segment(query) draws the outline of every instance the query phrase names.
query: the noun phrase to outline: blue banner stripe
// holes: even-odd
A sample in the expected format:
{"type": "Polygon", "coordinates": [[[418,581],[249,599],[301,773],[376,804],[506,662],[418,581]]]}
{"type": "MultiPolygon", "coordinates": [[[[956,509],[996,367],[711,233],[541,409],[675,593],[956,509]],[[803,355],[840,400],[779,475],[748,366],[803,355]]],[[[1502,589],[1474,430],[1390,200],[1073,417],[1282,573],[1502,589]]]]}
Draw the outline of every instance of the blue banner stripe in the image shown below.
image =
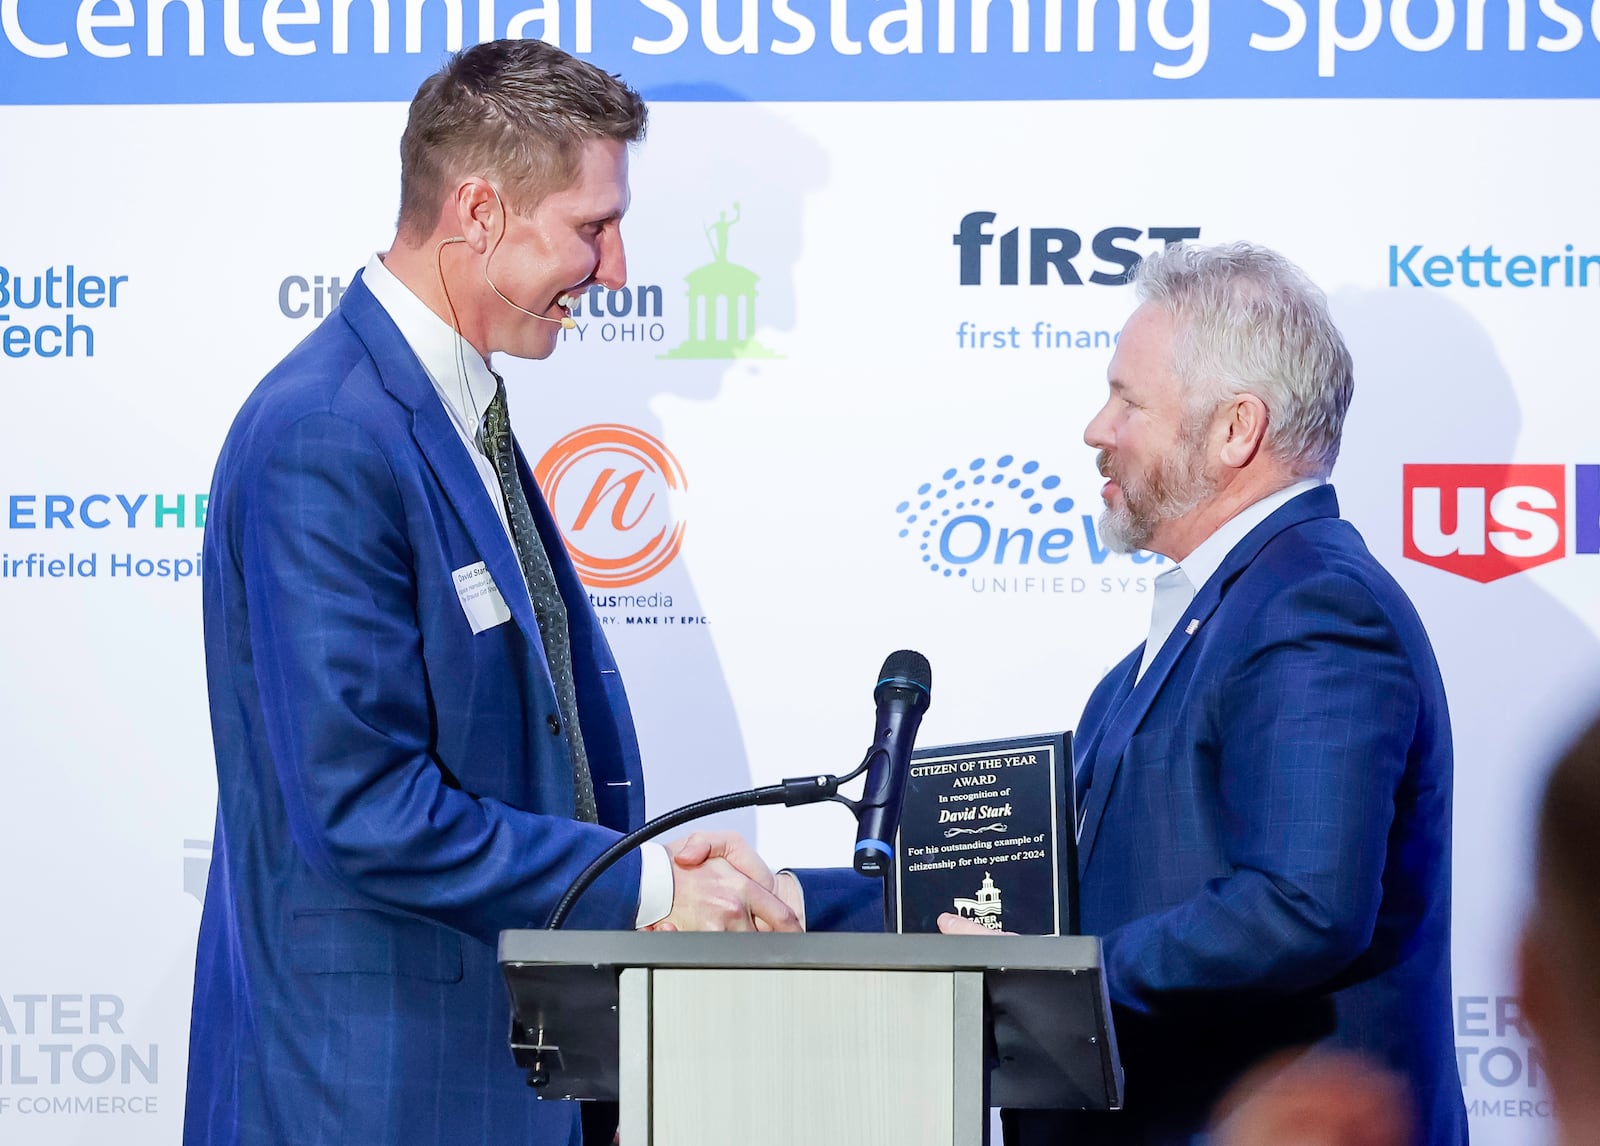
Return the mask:
{"type": "Polygon", "coordinates": [[[405,100],[456,44],[504,34],[542,35],[624,77],[652,98],[674,100],[935,100],[1235,98],[1592,98],[1600,96],[1600,0],[1553,0],[1527,6],[1519,23],[1508,0],[1419,0],[1408,5],[1327,0],[1176,0],[1158,9],[1147,0],[709,0],[550,0],[536,8],[521,0],[427,0],[414,10],[408,0],[0,0],[0,105],[380,101],[405,100]]]}

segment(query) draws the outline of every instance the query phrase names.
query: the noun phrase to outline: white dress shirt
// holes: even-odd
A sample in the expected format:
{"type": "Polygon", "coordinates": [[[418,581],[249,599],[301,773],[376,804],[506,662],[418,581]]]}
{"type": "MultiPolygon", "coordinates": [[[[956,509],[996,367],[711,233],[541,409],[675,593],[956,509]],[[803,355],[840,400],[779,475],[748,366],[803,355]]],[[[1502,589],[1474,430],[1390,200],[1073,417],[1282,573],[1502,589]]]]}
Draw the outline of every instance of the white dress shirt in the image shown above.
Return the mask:
{"type": "MultiPolygon", "coordinates": [[[[509,541],[512,535],[497,472],[478,444],[482,417],[496,391],[497,380],[479,353],[387,269],[379,255],[373,255],[363,274],[363,281],[417,357],[448,414],[466,452],[474,464],[509,541]]],[[[646,844],[641,847],[640,897],[635,926],[645,927],[663,919],[671,911],[673,892],[671,861],[662,845],[646,844]]]]}
{"type": "Polygon", "coordinates": [[[1258,525],[1288,501],[1323,484],[1322,479],[1305,479],[1278,491],[1244,508],[1198,545],[1182,563],[1160,574],[1156,579],[1156,591],[1152,609],[1152,623],[1138,674],[1141,678],[1172,632],[1188,604],[1215,574],[1235,547],[1258,525]]]}

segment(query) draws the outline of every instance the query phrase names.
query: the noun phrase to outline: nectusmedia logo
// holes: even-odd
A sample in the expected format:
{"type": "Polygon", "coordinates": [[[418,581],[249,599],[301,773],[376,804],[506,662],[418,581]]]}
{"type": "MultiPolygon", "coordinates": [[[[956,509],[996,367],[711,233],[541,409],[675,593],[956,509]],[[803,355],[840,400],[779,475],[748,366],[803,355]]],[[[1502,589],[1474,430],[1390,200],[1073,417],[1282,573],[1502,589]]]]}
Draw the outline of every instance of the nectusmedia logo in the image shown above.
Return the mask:
{"type": "Polygon", "coordinates": [[[671,495],[687,489],[685,474],[676,459],[660,440],[636,428],[618,424],[600,424],[577,429],[552,445],[535,466],[535,477],[554,513],[581,580],[588,586],[613,588],[637,585],[660,572],[675,559],[682,544],[685,523],[675,517],[671,495]]]}
{"type": "Polygon", "coordinates": [[[1484,584],[1575,554],[1600,554],[1600,465],[1498,464],[1443,465],[1425,464],[1404,466],[1404,556],[1484,584]],[[1574,510],[1569,544],[1568,505],[1574,510]]]}

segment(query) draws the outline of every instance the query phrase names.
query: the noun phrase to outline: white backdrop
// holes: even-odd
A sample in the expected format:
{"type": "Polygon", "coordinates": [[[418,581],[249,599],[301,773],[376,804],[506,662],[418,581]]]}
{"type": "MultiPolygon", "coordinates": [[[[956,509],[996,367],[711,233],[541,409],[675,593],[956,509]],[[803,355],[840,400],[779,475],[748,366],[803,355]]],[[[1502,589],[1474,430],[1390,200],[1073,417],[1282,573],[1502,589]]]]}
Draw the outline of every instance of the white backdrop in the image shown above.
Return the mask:
{"type": "MultiPolygon", "coordinates": [[[[1595,101],[1597,92],[1599,19],[1563,55],[1535,41],[1563,34],[1554,16],[1508,53],[1506,13],[1492,4],[1486,54],[1467,56],[1465,4],[1440,55],[1407,49],[1387,23],[1371,48],[1333,56],[1348,86],[1317,89],[1319,11],[1295,52],[1247,51],[1212,12],[1206,63],[1191,77],[1160,80],[1152,65],[1191,58],[1148,35],[1157,5],[1123,4],[1140,19],[1134,53],[1117,52],[1115,5],[1101,15],[1101,44],[1071,58],[1012,52],[1013,84],[995,53],[936,58],[929,5],[929,58],[853,58],[819,45],[806,73],[776,54],[655,56],[603,43],[610,34],[666,35],[659,6],[593,23],[597,58],[655,94],[650,137],[634,156],[629,295],[605,299],[545,364],[505,363],[520,437],[532,457],[585,426],[626,426],[659,442],[683,475],[672,491],[654,463],[593,444],[571,457],[557,509],[574,547],[618,558],[663,524],[684,526],[677,557],[635,585],[593,587],[630,687],[656,812],[709,793],[856,762],[869,734],[872,675],[890,649],[916,647],[931,659],[936,684],[922,744],[1070,728],[1096,678],[1143,635],[1154,565],[1097,551],[1098,480],[1080,433],[1102,399],[1110,339],[1133,305],[1127,287],[1029,281],[1037,231],[1074,231],[1081,277],[1119,270],[1094,244],[1153,250],[1152,228],[1198,229],[1203,242],[1248,237],[1283,249],[1327,289],[1357,360],[1357,392],[1335,481],[1346,513],[1411,594],[1435,638],[1450,694],[1457,742],[1455,973],[1460,1057],[1475,1142],[1542,1141],[1549,1108],[1517,1015],[1509,954],[1526,885],[1529,806],[1545,761],[1600,691],[1600,470],[1600,368],[1592,351],[1600,259],[1566,276],[1564,257],[1600,253],[1593,207],[1595,101]],[[1520,535],[1525,568],[1483,583],[1471,559],[1406,557],[1406,466],[1536,464],[1560,504],[1520,535]],[[756,359],[663,357],[692,342],[686,276],[714,259],[707,225],[731,217],[726,257],[757,275],[756,359]],[[632,499],[575,528],[578,505],[603,467],[643,475],[632,499]],[[990,213],[977,281],[963,286],[957,234],[972,213],[990,213]],[[1002,236],[1018,227],[1019,282],[1003,283],[1002,236]]],[[[190,975],[216,796],[201,656],[197,561],[210,468],[230,417],[263,371],[314,326],[330,292],[390,239],[405,98],[440,52],[399,53],[382,56],[316,54],[302,77],[280,59],[230,73],[212,3],[204,58],[182,57],[182,4],[168,14],[167,56],[150,53],[144,9],[101,37],[133,44],[129,60],[95,57],[68,19],[10,0],[0,6],[0,132],[7,154],[0,194],[0,754],[9,797],[0,854],[0,1142],[175,1142],[181,1117],[190,975]],[[68,46],[59,61],[28,55],[16,33],[68,46]],[[82,331],[50,358],[69,320],[82,331]]],[[[845,864],[854,832],[841,809],[732,816],[776,863],[845,864]]],[[[1410,534],[1456,533],[1456,485],[1528,485],[1528,474],[1411,471],[1448,509],[1410,534]]],[[[1254,31],[1273,36],[1292,23],[1286,3],[1258,6],[1254,31]]],[[[1358,41],[1369,1],[1340,8],[1338,35],[1358,41]]],[[[1494,521],[1442,547],[1470,554],[1494,521]]]]}

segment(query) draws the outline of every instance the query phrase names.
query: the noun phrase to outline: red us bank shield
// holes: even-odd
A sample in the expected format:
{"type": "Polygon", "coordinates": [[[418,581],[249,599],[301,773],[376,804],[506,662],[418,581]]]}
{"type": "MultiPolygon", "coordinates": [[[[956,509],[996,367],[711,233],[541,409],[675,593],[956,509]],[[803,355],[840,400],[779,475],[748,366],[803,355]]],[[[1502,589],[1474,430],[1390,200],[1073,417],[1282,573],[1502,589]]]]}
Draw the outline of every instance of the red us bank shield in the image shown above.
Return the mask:
{"type": "Polygon", "coordinates": [[[1404,556],[1484,584],[1566,556],[1566,467],[1561,465],[1452,465],[1424,464],[1404,466],[1404,556]]]}

